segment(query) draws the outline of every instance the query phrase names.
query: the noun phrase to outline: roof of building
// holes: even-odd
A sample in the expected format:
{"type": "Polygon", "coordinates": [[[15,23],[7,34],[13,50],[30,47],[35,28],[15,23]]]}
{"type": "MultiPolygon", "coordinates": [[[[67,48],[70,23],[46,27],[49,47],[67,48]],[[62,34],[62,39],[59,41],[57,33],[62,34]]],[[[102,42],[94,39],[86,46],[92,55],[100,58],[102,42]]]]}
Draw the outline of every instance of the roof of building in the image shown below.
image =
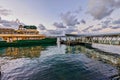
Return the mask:
{"type": "Polygon", "coordinates": [[[93,34],[66,34],[66,36],[79,37],[97,37],[110,36],[116,36],[120,35],[120,33],[116,32],[118,33],[105,33],[93,34]]]}
{"type": "Polygon", "coordinates": [[[24,28],[29,29],[37,29],[37,27],[35,26],[30,26],[26,25],[25,27],[24,25],[24,28]]]}

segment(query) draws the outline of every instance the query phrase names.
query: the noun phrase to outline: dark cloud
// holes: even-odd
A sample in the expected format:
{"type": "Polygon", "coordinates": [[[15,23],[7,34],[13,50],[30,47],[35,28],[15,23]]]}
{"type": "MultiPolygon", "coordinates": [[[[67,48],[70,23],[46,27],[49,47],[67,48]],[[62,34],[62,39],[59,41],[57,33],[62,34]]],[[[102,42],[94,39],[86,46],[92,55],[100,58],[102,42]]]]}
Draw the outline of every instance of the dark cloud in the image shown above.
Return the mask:
{"type": "Polygon", "coordinates": [[[112,23],[112,18],[107,18],[106,20],[101,22],[101,24],[102,28],[106,28],[110,27],[110,26],[112,23]]]}
{"type": "Polygon", "coordinates": [[[102,25],[100,23],[96,25],[102,25]]]}
{"type": "Polygon", "coordinates": [[[0,15],[6,16],[11,15],[11,10],[3,9],[5,8],[0,7],[0,15]]]}
{"type": "Polygon", "coordinates": [[[120,25],[116,25],[118,26],[112,26],[109,28],[114,29],[119,29],[120,27],[120,25]]]}
{"type": "Polygon", "coordinates": [[[120,24],[120,19],[113,21],[113,24],[120,24]]]}
{"type": "Polygon", "coordinates": [[[120,0],[115,0],[114,5],[115,7],[120,8],[120,0]]]}
{"type": "Polygon", "coordinates": [[[86,32],[95,26],[90,26],[86,28],[81,31],[86,32]]]}
{"type": "Polygon", "coordinates": [[[43,24],[39,24],[38,28],[41,30],[46,30],[46,28],[43,24]]]}
{"type": "Polygon", "coordinates": [[[53,25],[57,28],[65,28],[67,27],[62,24],[64,23],[59,23],[55,22],[53,25]]]}
{"type": "Polygon", "coordinates": [[[104,18],[105,17],[110,15],[115,9],[120,8],[120,0],[89,0],[89,6],[88,10],[89,8],[88,13],[91,14],[94,18],[99,20],[104,18]]]}
{"type": "Polygon", "coordinates": [[[99,31],[103,29],[104,28],[95,28],[97,29],[92,29],[92,31],[99,31]]]}
{"type": "MultiPolygon", "coordinates": [[[[53,25],[56,27],[56,30],[48,30],[47,32],[50,34],[61,35],[65,35],[63,34],[75,32],[77,31],[76,26],[76,25],[80,24],[80,23],[77,18],[77,14],[73,14],[75,13],[75,11],[73,12],[69,12],[62,14],[61,13],[61,18],[62,22],[60,23],[55,22],[53,25]],[[63,30],[60,29],[61,27],[62,29],[63,30]]],[[[81,9],[77,10],[80,11],[80,10],[81,9]]],[[[77,13],[77,12],[76,11],[76,13],[77,13]]]]}
{"type": "Polygon", "coordinates": [[[81,21],[81,23],[86,24],[86,22],[83,18],[81,21]]]}
{"type": "Polygon", "coordinates": [[[105,21],[103,22],[102,23],[102,27],[105,28],[109,27],[109,25],[110,21],[105,21]]]}
{"type": "Polygon", "coordinates": [[[64,31],[66,32],[64,33],[69,34],[73,32],[77,32],[78,30],[74,28],[69,28],[64,31]]]}
{"type": "Polygon", "coordinates": [[[63,31],[59,30],[47,30],[47,34],[48,33],[47,35],[61,35],[63,34],[63,31]]]}
{"type": "Polygon", "coordinates": [[[16,21],[14,21],[2,20],[0,16],[0,25],[3,27],[11,28],[16,29],[18,29],[18,26],[21,25],[26,25],[23,23],[21,23],[17,18],[16,21]]]}
{"type": "Polygon", "coordinates": [[[70,12],[66,12],[68,13],[61,14],[61,18],[64,24],[66,24],[66,26],[77,26],[75,25],[80,24],[77,18],[76,19],[76,15],[75,15],[70,12]]]}
{"type": "MultiPolygon", "coordinates": [[[[82,8],[81,7],[77,7],[79,8],[73,11],[71,11],[64,13],[62,13],[60,17],[61,17],[61,21],[63,22],[60,23],[56,22],[52,24],[56,27],[56,30],[47,31],[50,33],[55,34],[62,34],[63,35],[67,33],[70,33],[78,31],[76,28],[77,25],[81,23],[79,21],[77,17],[77,16],[80,12],[81,10],[82,12],[82,8]],[[60,28],[61,28],[61,29],[60,30],[60,28]]],[[[85,23],[84,21],[83,23],[85,23]]]]}
{"type": "Polygon", "coordinates": [[[39,24],[38,29],[41,30],[41,33],[46,35],[49,36],[58,36],[63,34],[63,30],[58,29],[52,30],[47,29],[43,24],[39,24]]]}

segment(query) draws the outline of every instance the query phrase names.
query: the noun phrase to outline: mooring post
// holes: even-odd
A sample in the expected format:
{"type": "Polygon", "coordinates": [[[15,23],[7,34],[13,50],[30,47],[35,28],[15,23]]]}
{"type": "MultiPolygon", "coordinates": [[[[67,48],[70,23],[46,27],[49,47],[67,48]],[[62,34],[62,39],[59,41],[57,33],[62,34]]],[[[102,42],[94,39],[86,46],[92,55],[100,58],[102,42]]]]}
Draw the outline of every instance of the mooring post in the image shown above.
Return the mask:
{"type": "Polygon", "coordinates": [[[0,80],[1,80],[2,74],[1,69],[1,65],[0,67],[0,80]]]}

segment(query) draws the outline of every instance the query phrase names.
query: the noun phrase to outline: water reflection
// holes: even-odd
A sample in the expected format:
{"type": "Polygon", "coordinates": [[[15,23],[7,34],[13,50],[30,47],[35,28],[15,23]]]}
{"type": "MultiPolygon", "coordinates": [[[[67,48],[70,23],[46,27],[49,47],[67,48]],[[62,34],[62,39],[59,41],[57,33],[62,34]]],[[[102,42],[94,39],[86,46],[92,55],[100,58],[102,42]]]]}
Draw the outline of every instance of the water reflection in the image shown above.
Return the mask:
{"type": "Polygon", "coordinates": [[[96,61],[90,59],[83,55],[79,54],[78,55],[74,54],[69,54],[71,55],[65,54],[56,54],[58,55],[54,55],[47,57],[43,58],[45,59],[39,58],[38,60],[20,59],[19,59],[9,62],[9,64],[3,65],[2,68],[3,75],[2,76],[2,80],[109,80],[112,75],[117,75],[117,70],[111,66],[110,65],[106,65],[96,61]]]}
{"type": "MultiPolygon", "coordinates": [[[[7,62],[6,64],[2,64],[1,67],[2,76],[1,80],[112,80],[112,79],[115,80],[116,76],[118,80],[120,79],[118,77],[119,73],[119,69],[120,57],[115,55],[109,55],[103,52],[92,49],[87,48],[84,46],[71,46],[59,45],[58,48],[55,44],[55,46],[47,46],[44,51],[42,46],[23,47],[15,48],[16,47],[3,48],[0,50],[1,54],[0,60],[5,57],[12,57],[15,59],[11,59],[6,61],[7,62]]],[[[4,58],[3,61],[5,61],[4,58]]]]}
{"type": "Polygon", "coordinates": [[[1,48],[0,51],[0,56],[3,57],[11,57],[15,59],[18,58],[24,58],[22,57],[26,58],[30,58],[39,57],[41,52],[44,48],[40,46],[30,46],[32,47],[28,46],[30,47],[15,47],[1,48]]]}
{"type": "Polygon", "coordinates": [[[92,59],[103,62],[109,64],[110,64],[116,67],[119,71],[119,76],[120,74],[120,55],[116,55],[111,53],[104,52],[99,50],[97,50],[91,47],[87,47],[79,45],[75,46],[67,46],[66,49],[66,53],[69,54],[74,53],[78,54],[79,53],[83,54],[92,59]]]}
{"type": "Polygon", "coordinates": [[[77,53],[75,54],[80,53],[81,53],[86,55],[91,58],[94,59],[102,61],[115,65],[120,66],[120,56],[118,55],[113,54],[113,55],[109,53],[108,53],[98,50],[90,48],[86,48],[88,47],[77,45],[79,46],[67,46],[66,49],[66,53],[77,53]]]}

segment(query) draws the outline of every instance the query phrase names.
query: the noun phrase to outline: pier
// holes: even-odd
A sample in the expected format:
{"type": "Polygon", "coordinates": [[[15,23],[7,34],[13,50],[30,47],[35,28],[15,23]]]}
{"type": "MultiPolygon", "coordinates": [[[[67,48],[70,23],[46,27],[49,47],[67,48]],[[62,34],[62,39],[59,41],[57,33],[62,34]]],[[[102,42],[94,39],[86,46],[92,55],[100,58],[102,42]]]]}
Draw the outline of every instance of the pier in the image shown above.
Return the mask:
{"type": "Polygon", "coordinates": [[[103,44],[116,45],[120,45],[120,33],[110,33],[108,34],[98,34],[94,35],[93,33],[93,35],[87,34],[80,34],[82,35],[74,34],[66,34],[65,36],[66,40],[62,40],[60,36],[60,42],[63,44],[71,45],[80,44],[91,44],[96,43],[103,44]]]}

